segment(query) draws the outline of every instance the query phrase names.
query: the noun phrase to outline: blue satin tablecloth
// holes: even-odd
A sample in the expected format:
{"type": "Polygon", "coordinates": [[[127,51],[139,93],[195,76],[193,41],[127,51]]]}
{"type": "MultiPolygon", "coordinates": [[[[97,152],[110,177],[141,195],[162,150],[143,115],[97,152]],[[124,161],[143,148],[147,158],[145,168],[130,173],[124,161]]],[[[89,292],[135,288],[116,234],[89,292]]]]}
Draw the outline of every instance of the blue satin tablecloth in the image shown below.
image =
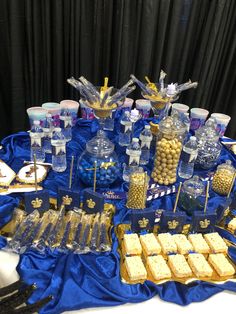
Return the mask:
{"type": "MultiPolygon", "coordinates": [[[[22,255],[17,269],[22,279],[29,284],[36,283],[38,288],[33,294],[29,301],[34,302],[51,294],[55,298],[40,311],[44,314],[57,314],[67,310],[79,309],[91,307],[110,306],[122,304],[128,302],[141,302],[158,295],[161,299],[182,305],[202,301],[219,292],[226,290],[236,291],[236,283],[230,281],[224,284],[214,284],[200,281],[196,281],[186,285],[170,281],[159,286],[147,280],[144,284],[129,285],[121,282],[119,271],[119,255],[117,251],[118,243],[113,231],[113,245],[111,253],[78,255],[47,251],[47,254],[43,255],[31,250],[22,255]]],[[[30,154],[30,148],[29,133],[21,132],[5,138],[2,142],[3,147],[0,151],[0,159],[4,160],[16,173],[22,166],[24,160],[29,160],[30,154]]],[[[67,144],[67,158],[69,166],[72,153],[78,157],[85,148],[86,142],[93,137],[98,129],[97,122],[79,119],[73,130],[73,140],[67,144]]],[[[0,227],[11,219],[11,214],[14,208],[18,203],[22,195],[18,194],[12,194],[8,196],[0,196],[0,227]]],[[[56,196],[57,186],[68,186],[69,168],[68,166],[66,171],[60,174],[50,171],[44,185],[50,192],[50,196],[56,196]]],[[[113,223],[129,222],[129,212],[124,205],[124,201],[115,201],[117,208],[113,223]]],[[[173,209],[175,194],[157,199],[151,203],[157,208],[173,209]]],[[[222,199],[213,192],[210,192],[209,210],[214,210],[222,199]]],[[[223,148],[221,153],[220,162],[230,158],[236,167],[236,160],[223,148]]],[[[232,242],[236,242],[235,238],[226,231],[219,228],[219,232],[232,242]]],[[[141,120],[137,124],[135,132],[138,136],[143,126],[149,121],[141,120]]],[[[123,190],[122,180],[118,180],[110,189],[116,190],[123,190]]],[[[122,163],[124,160],[124,151],[116,144],[116,150],[122,163]]],[[[108,131],[108,136],[117,143],[117,131],[113,133],[108,131]]],[[[231,258],[236,262],[236,248],[230,248],[231,258]]],[[[82,189],[84,186],[76,180],[76,175],[74,172],[74,181],[76,186],[82,189]]],[[[5,239],[0,237],[0,249],[6,245],[5,239]]],[[[150,172],[151,165],[147,168],[150,172]]]]}

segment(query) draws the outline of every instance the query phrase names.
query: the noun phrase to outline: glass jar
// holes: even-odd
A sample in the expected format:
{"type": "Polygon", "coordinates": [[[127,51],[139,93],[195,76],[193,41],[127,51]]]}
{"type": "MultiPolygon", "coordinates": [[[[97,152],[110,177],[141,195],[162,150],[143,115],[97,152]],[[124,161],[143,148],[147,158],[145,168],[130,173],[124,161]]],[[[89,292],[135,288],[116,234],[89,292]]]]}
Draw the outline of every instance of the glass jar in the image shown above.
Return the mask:
{"type": "Polygon", "coordinates": [[[229,193],[232,181],[234,177],[235,169],[232,165],[232,161],[228,160],[226,162],[218,166],[216,171],[213,177],[212,184],[212,190],[221,195],[226,195],[229,193]]]}
{"type": "Polygon", "coordinates": [[[130,180],[128,196],[126,207],[133,209],[144,209],[146,206],[147,193],[149,178],[146,172],[144,172],[142,168],[137,171],[132,173],[130,176],[130,180]]]}
{"type": "Polygon", "coordinates": [[[156,148],[156,152],[153,171],[151,175],[154,181],[160,184],[168,185],[176,182],[176,172],[182,148],[182,144],[184,135],[186,129],[184,124],[176,117],[166,117],[160,122],[159,126],[159,130],[157,138],[156,148]]]}
{"type": "Polygon", "coordinates": [[[195,175],[190,179],[185,181],[183,184],[179,198],[178,207],[183,210],[185,210],[191,216],[193,211],[198,211],[203,209],[203,201],[201,201],[200,197],[203,196],[205,188],[203,183],[199,178],[199,177],[195,175]]]}
{"type": "Polygon", "coordinates": [[[101,187],[106,187],[113,183],[117,179],[120,172],[120,165],[118,161],[118,157],[114,151],[114,145],[105,135],[104,131],[100,130],[95,137],[88,141],[86,145],[86,149],[79,158],[77,170],[78,170],[78,176],[86,185],[90,186],[94,186],[94,177],[96,172],[96,186],[101,187]]]}
{"type": "Polygon", "coordinates": [[[198,143],[198,155],[196,161],[196,166],[197,166],[203,169],[209,169],[217,165],[217,162],[220,156],[222,146],[219,141],[219,135],[215,129],[215,127],[213,123],[208,125],[206,125],[199,130],[196,134],[197,139],[198,143]]]}

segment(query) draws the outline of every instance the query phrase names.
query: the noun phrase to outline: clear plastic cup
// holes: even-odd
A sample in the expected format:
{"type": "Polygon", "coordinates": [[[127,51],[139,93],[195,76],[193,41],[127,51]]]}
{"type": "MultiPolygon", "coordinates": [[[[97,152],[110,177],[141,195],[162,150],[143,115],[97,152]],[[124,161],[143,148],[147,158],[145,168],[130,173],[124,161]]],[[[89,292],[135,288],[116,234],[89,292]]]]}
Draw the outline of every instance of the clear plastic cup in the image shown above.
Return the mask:
{"type": "Polygon", "coordinates": [[[27,113],[29,118],[30,126],[31,128],[33,124],[33,121],[37,121],[36,120],[40,121],[40,125],[43,126],[46,120],[46,118],[47,110],[41,107],[31,107],[27,109],[27,113]]]}
{"type": "Polygon", "coordinates": [[[209,113],[209,111],[205,109],[199,108],[193,108],[191,109],[190,110],[190,118],[191,122],[190,126],[190,130],[194,131],[203,126],[206,120],[209,113]]]}
{"type": "Polygon", "coordinates": [[[81,112],[81,116],[82,118],[87,120],[91,120],[95,118],[94,111],[92,108],[88,107],[82,99],[81,98],[79,102],[80,104],[81,112]]]}
{"type": "Polygon", "coordinates": [[[231,119],[232,118],[228,115],[220,113],[214,113],[210,115],[212,116],[211,117],[215,118],[215,119],[217,123],[217,130],[222,138],[223,135],[224,136],[226,129],[231,119]]]}
{"type": "Polygon", "coordinates": [[[77,120],[78,114],[79,104],[80,106],[79,102],[72,100],[62,100],[60,103],[61,109],[66,108],[69,110],[72,117],[72,125],[75,125],[77,120]]]}
{"type": "Polygon", "coordinates": [[[142,116],[144,118],[148,118],[150,113],[151,108],[151,104],[149,100],[143,99],[137,99],[135,102],[136,107],[139,112],[142,116]]]}
{"type": "Polygon", "coordinates": [[[187,113],[189,110],[189,106],[185,105],[186,104],[177,103],[173,103],[171,106],[172,110],[171,111],[172,114],[177,111],[177,112],[182,113],[187,113]]]}
{"type": "Polygon", "coordinates": [[[53,121],[53,125],[57,127],[58,126],[60,126],[60,118],[61,108],[59,103],[53,102],[47,102],[42,104],[42,108],[46,109],[48,113],[51,113],[53,121]]]}

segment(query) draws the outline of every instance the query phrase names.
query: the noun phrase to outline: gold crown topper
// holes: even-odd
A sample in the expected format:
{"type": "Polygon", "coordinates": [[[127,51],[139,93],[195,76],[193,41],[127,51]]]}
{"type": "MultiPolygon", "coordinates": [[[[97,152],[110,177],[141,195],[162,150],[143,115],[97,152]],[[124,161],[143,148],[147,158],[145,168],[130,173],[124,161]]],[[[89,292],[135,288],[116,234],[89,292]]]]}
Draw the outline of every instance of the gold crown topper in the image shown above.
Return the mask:
{"type": "Polygon", "coordinates": [[[176,229],[179,224],[179,222],[175,220],[171,221],[168,221],[168,228],[172,230],[176,229]]]}
{"type": "Polygon", "coordinates": [[[31,203],[33,207],[34,208],[37,209],[35,208],[40,208],[43,202],[43,200],[38,198],[37,197],[34,201],[33,199],[31,203]]]}
{"type": "Polygon", "coordinates": [[[149,223],[149,219],[143,217],[142,219],[138,221],[138,223],[140,227],[140,228],[144,228],[147,227],[148,223],[149,223]]]}
{"type": "Polygon", "coordinates": [[[96,203],[91,199],[90,199],[85,202],[87,202],[87,206],[91,209],[93,209],[95,207],[96,203]]]}
{"type": "Polygon", "coordinates": [[[67,195],[62,197],[63,203],[63,205],[71,205],[72,201],[72,198],[67,195]]]}
{"type": "Polygon", "coordinates": [[[229,207],[227,207],[224,212],[223,217],[229,216],[227,215],[231,212],[230,211],[229,207]]]}
{"type": "Polygon", "coordinates": [[[206,219],[204,219],[204,220],[199,222],[200,226],[202,229],[206,229],[210,224],[210,220],[206,219]]]}

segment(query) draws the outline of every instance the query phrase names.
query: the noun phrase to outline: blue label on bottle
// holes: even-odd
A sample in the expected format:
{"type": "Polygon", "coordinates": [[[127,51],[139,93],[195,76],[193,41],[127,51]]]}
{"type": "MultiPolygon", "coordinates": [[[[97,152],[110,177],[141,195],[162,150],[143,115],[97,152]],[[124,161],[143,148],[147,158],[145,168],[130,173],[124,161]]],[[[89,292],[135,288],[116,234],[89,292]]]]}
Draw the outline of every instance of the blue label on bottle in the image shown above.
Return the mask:
{"type": "Polygon", "coordinates": [[[180,158],[180,160],[184,162],[189,163],[195,162],[195,161],[197,157],[197,152],[193,152],[189,153],[183,150],[182,150],[180,158]]]}
{"type": "Polygon", "coordinates": [[[52,154],[55,156],[61,156],[66,154],[66,149],[65,145],[61,145],[57,146],[52,146],[52,154]]]}
{"type": "Polygon", "coordinates": [[[131,124],[126,125],[128,124],[121,124],[120,127],[120,131],[121,133],[125,133],[132,132],[132,124],[130,125],[131,124]]]}

